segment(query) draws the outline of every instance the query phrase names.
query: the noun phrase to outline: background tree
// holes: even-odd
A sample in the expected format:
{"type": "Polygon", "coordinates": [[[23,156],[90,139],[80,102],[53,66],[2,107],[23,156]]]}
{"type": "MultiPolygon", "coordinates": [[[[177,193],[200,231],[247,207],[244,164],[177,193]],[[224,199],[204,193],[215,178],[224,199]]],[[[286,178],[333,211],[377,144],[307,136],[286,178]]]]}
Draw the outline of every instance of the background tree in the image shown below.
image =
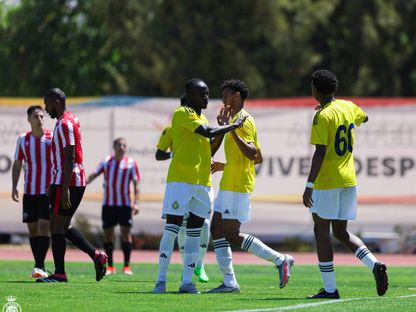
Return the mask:
{"type": "Polygon", "coordinates": [[[224,79],[239,78],[248,82],[253,97],[272,97],[310,95],[310,73],[317,68],[328,67],[342,78],[339,94],[361,96],[408,96],[416,94],[416,50],[413,18],[416,12],[416,0],[373,0],[361,1],[339,0],[231,0],[227,1],[213,0],[188,1],[184,0],[109,0],[105,1],[93,0],[23,0],[15,7],[0,6],[0,95],[32,96],[41,95],[52,85],[59,85],[71,95],[101,95],[117,93],[156,96],[180,96],[184,82],[191,77],[205,78],[211,88],[211,96],[220,97],[220,84],[224,79]]]}

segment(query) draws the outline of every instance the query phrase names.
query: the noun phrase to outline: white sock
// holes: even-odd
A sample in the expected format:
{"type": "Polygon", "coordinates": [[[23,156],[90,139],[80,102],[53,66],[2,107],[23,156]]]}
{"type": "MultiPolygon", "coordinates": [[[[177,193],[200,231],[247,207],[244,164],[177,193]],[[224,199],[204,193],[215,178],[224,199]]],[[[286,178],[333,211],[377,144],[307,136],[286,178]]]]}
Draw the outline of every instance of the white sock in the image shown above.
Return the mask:
{"type": "Polygon", "coordinates": [[[319,262],[319,270],[320,270],[324,286],[325,291],[331,293],[335,292],[336,288],[336,283],[334,271],[333,262],[331,261],[329,262],[319,262]]]}
{"type": "Polygon", "coordinates": [[[186,231],[185,250],[184,248],[185,254],[184,259],[183,274],[182,285],[184,284],[191,283],[193,274],[196,264],[198,257],[199,244],[201,232],[201,228],[187,228],[186,231]]]}
{"type": "Polygon", "coordinates": [[[279,266],[284,260],[284,255],[272,249],[255,237],[249,234],[246,234],[243,240],[241,247],[242,249],[251,253],[267,261],[272,262],[279,266]]]}
{"type": "Polygon", "coordinates": [[[224,238],[219,238],[221,239],[213,240],[213,243],[217,262],[224,277],[224,285],[231,287],[235,287],[237,284],[232,263],[232,251],[229,242],[224,238]]]}
{"type": "Polygon", "coordinates": [[[355,255],[358,259],[359,259],[372,270],[373,270],[375,263],[378,262],[377,258],[371,253],[365,245],[363,245],[356,250],[355,255]]]}
{"type": "Polygon", "coordinates": [[[184,220],[180,228],[177,239],[178,244],[178,248],[182,259],[182,262],[184,262],[184,249],[186,234],[186,220],[184,220]]]}
{"type": "Polygon", "coordinates": [[[205,219],[203,226],[202,225],[199,247],[199,253],[197,262],[196,266],[199,267],[203,267],[204,265],[204,260],[207,250],[208,247],[210,234],[209,231],[210,220],[209,219],[205,219]]]}
{"type": "Polygon", "coordinates": [[[159,247],[159,259],[158,274],[157,281],[166,281],[166,277],[170,261],[174,247],[175,240],[177,236],[179,230],[179,226],[174,224],[166,224],[163,232],[159,247]]]}

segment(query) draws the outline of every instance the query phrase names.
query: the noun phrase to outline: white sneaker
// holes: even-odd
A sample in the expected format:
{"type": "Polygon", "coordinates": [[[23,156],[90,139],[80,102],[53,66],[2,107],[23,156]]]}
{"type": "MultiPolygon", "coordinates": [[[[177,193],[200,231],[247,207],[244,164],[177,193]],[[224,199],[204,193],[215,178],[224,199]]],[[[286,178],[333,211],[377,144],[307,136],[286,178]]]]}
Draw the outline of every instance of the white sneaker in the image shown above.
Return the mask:
{"type": "Polygon", "coordinates": [[[45,271],[39,268],[35,268],[37,267],[33,268],[31,276],[33,278],[44,278],[48,277],[48,273],[45,271]]]}
{"type": "Polygon", "coordinates": [[[154,293],[165,293],[166,291],[166,282],[164,281],[157,281],[155,286],[153,290],[151,291],[154,293]]]}

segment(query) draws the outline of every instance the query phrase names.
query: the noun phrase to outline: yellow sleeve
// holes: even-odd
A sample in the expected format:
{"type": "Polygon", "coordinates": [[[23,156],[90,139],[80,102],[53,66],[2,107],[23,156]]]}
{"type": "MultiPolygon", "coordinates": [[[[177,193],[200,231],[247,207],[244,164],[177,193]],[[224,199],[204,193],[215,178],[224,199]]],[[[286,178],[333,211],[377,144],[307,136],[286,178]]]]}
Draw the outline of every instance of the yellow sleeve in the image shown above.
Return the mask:
{"type": "Polygon", "coordinates": [[[354,109],[355,117],[355,125],[360,126],[364,119],[365,119],[366,115],[366,113],[358,106],[354,104],[355,105],[354,109]]]}
{"type": "Polygon", "coordinates": [[[312,127],[311,131],[310,144],[315,145],[325,145],[325,147],[328,143],[328,135],[329,137],[327,124],[325,119],[321,114],[321,112],[317,112],[314,118],[312,127]]]}
{"type": "Polygon", "coordinates": [[[243,124],[242,127],[238,128],[236,131],[239,137],[247,143],[256,143],[257,139],[256,127],[254,121],[252,117],[248,117],[243,124]]]}
{"type": "Polygon", "coordinates": [[[174,115],[172,123],[174,123],[175,121],[176,126],[182,127],[187,129],[192,132],[193,132],[201,125],[206,123],[201,118],[192,108],[186,107],[182,107],[182,108],[177,110],[174,115]]]}
{"type": "Polygon", "coordinates": [[[171,128],[172,127],[168,126],[163,131],[156,146],[158,149],[167,152],[169,148],[170,150],[172,147],[172,143],[171,128]]]}

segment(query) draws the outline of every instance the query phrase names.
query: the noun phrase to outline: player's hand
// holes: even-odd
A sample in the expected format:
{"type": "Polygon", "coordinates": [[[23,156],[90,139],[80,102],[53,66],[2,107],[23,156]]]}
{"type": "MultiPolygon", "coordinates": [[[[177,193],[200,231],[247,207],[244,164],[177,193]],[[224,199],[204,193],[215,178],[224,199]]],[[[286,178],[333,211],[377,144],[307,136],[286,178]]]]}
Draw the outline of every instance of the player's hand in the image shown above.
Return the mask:
{"type": "Polygon", "coordinates": [[[12,192],[11,196],[13,200],[13,201],[18,202],[19,202],[19,194],[17,189],[13,189],[15,190],[12,190],[12,192]]]}
{"type": "Polygon", "coordinates": [[[311,188],[305,188],[305,190],[303,196],[303,203],[305,207],[310,208],[313,206],[313,202],[312,197],[313,189],[311,188]]]}
{"type": "Polygon", "coordinates": [[[213,160],[211,162],[211,172],[212,174],[218,171],[223,171],[224,169],[225,164],[224,163],[213,160]]]}
{"type": "Polygon", "coordinates": [[[217,121],[220,126],[228,125],[231,117],[230,114],[230,110],[224,107],[222,107],[217,117],[217,121]]]}
{"type": "Polygon", "coordinates": [[[70,199],[69,189],[65,190],[63,188],[61,195],[60,204],[62,208],[66,210],[71,208],[71,204],[70,199]]]}
{"type": "Polygon", "coordinates": [[[138,204],[133,204],[131,208],[133,215],[138,215],[139,213],[139,209],[137,205],[138,204]]]}
{"type": "Polygon", "coordinates": [[[238,128],[242,127],[242,126],[246,119],[247,119],[248,115],[241,115],[237,117],[233,124],[237,126],[238,128]]]}

